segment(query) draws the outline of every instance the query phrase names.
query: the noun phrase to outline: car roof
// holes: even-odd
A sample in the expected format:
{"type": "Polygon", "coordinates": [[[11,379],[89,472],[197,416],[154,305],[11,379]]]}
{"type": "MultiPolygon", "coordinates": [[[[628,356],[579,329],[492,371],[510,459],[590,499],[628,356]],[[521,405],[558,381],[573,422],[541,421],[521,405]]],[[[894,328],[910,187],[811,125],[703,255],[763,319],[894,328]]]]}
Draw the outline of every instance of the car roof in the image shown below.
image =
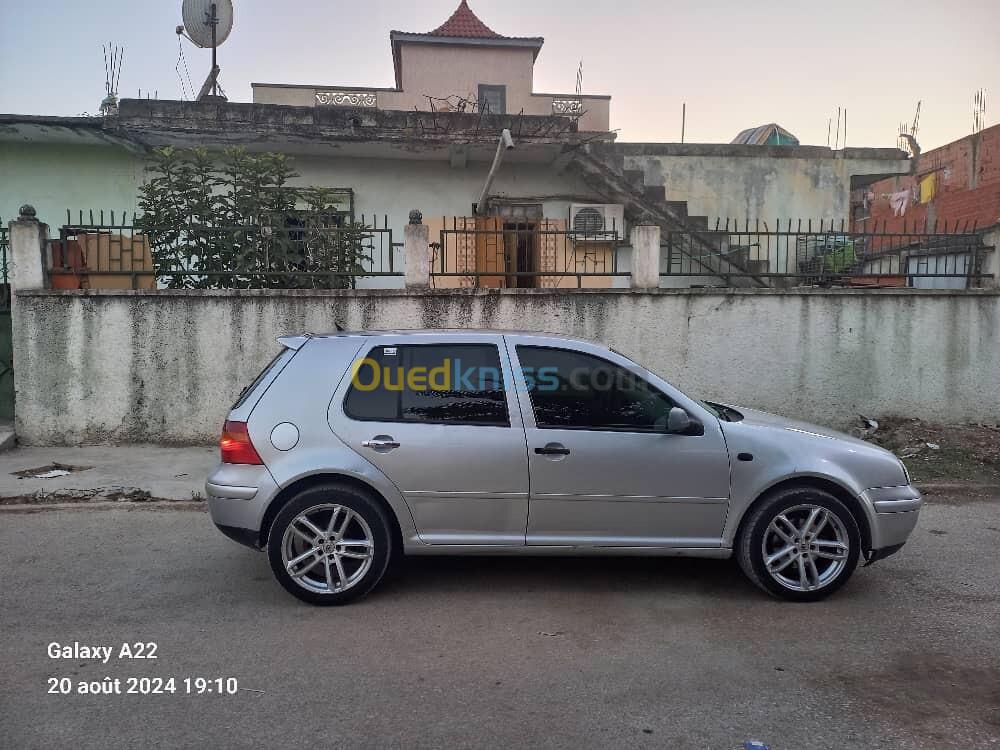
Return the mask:
{"type": "Polygon", "coordinates": [[[321,333],[304,332],[300,334],[279,337],[278,341],[288,348],[297,349],[310,339],[327,338],[397,336],[424,336],[475,337],[483,335],[515,335],[532,336],[577,342],[583,342],[603,345],[598,342],[589,339],[571,336],[566,334],[538,331],[503,329],[399,329],[344,331],[321,333]]]}

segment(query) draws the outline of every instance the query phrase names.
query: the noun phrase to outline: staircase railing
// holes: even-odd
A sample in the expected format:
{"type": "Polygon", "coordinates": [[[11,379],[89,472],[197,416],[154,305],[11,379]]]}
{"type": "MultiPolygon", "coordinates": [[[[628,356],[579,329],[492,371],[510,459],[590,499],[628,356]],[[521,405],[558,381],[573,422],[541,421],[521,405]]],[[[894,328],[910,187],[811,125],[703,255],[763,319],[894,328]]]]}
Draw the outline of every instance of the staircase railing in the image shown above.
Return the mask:
{"type": "Polygon", "coordinates": [[[726,258],[733,264],[729,272],[717,275],[725,285],[735,285],[732,281],[746,275],[765,280],[772,286],[802,285],[937,288],[973,288],[982,286],[994,275],[984,271],[984,255],[994,249],[985,245],[982,234],[966,227],[953,227],[951,231],[922,227],[905,227],[901,230],[876,226],[852,229],[845,221],[779,220],[774,222],[719,220],[708,231],[674,230],[665,232],[663,238],[664,261],[661,267],[661,277],[706,277],[704,252],[698,249],[710,245],[709,259],[726,258]]]}

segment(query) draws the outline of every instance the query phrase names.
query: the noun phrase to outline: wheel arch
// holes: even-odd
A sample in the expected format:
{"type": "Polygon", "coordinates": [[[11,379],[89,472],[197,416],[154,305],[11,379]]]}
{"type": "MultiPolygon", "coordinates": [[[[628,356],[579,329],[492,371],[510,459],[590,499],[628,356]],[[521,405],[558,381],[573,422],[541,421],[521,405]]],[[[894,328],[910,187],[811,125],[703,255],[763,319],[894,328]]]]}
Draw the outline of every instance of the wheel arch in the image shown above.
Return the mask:
{"type": "Polygon", "coordinates": [[[266,546],[274,520],[283,507],[302,490],[327,483],[334,482],[348,486],[368,496],[382,507],[390,522],[396,550],[401,553],[403,548],[402,530],[395,511],[385,496],[369,483],[355,476],[334,472],[321,472],[300,477],[278,492],[269,504],[261,522],[258,541],[258,546],[262,548],[266,546]]]}
{"type": "Polygon", "coordinates": [[[825,476],[809,475],[801,475],[784,479],[766,488],[744,509],[734,536],[734,546],[739,543],[747,521],[754,509],[776,492],[797,487],[804,487],[824,490],[838,499],[848,508],[856,522],[861,536],[863,556],[867,556],[872,548],[872,534],[871,523],[860,499],[849,489],[835,480],[825,476]]]}

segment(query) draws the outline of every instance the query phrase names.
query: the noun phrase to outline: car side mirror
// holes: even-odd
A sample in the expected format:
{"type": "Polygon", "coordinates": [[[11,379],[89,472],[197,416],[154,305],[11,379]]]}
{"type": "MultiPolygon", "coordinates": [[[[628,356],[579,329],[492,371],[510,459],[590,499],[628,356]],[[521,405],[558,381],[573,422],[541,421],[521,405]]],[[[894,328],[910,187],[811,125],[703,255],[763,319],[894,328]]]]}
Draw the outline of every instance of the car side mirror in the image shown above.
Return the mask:
{"type": "Polygon", "coordinates": [[[690,416],[684,409],[675,406],[671,408],[668,414],[666,432],[669,434],[699,434],[695,429],[701,425],[690,417],[690,416]]]}

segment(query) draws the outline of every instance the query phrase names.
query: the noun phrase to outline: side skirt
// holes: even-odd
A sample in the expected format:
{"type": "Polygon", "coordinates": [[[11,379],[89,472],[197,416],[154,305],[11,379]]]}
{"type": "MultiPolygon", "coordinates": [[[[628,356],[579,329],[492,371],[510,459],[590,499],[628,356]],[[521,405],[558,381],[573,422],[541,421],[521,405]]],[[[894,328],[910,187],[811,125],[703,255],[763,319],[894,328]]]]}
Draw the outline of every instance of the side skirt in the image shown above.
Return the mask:
{"type": "Polygon", "coordinates": [[[516,555],[531,556],[592,556],[689,557],[721,559],[729,559],[732,554],[732,548],[712,547],[672,547],[582,546],[546,546],[460,545],[449,545],[409,544],[404,549],[405,555],[424,556],[438,555],[442,556],[453,555],[512,556],[516,555]]]}

